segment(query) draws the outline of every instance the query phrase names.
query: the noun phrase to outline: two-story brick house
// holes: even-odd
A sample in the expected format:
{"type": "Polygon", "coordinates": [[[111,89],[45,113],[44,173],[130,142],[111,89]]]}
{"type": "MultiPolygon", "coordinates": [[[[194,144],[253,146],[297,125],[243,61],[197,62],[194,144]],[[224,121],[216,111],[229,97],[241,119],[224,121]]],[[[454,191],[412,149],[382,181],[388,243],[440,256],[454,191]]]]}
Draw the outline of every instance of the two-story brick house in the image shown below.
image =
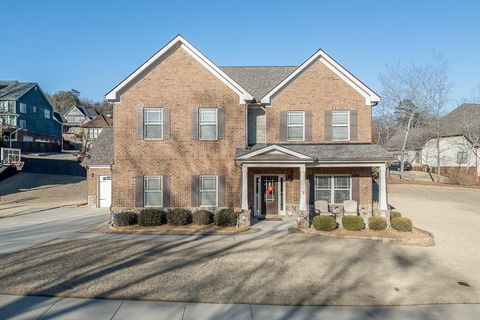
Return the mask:
{"type": "Polygon", "coordinates": [[[257,215],[286,215],[305,216],[315,199],[324,199],[332,203],[340,203],[346,199],[356,199],[363,207],[372,208],[372,168],[379,168],[380,186],[379,203],[382,210],[387,210],[385,164],[391,157],[385,149],[371,143],[371,109],[381,98],[320,49],[299,67],[218,67],[183,38],[177,36],[107,94],[106,98],[115,103],[113,132],[109,138],[107,132],[97,140],[99,144],[108,144],[105,139],[113,139],[112,155],[94,156],[85,162],[89,170],[89,201],[94,207],[99,205],[98,177],[111,177],[112,193],[111,210],[147,207],[240,207],[257,215]]]}

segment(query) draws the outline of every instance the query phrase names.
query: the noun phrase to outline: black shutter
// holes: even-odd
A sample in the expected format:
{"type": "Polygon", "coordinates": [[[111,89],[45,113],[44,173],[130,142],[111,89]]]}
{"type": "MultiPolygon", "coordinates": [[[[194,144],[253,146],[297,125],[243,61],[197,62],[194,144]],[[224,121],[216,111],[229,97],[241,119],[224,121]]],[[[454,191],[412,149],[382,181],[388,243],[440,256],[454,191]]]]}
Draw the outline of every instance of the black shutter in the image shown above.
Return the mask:
{"type": "Polygon", "coordinates": [[[169,177],[164,175],[162,178],[163,180],[163,207],[170,207],[170,181],[169,177]]]}
{"type": "Polygon", "coordinates": [[[169,140],[171,136],[171,119],[170,110],[166,108],[163,108],[163,139],[165,140],[169,140]]]}
{"type": "Polygon", "coordinates": [[[359,175],[352,175],[352,187],[351,185],[352,191],[352,200],[358,201],[357,202],[359,205],[360,203],[359,190],[360,186],[359,185],[360,179],[359,175]]]}
{"type": "Polygon", "coordinates": [[[144,109],[141,107],[140,107],[136,109],[136,121],[135,125],[136,133],[136,139],[139,140],[143,140],[144,138],[144,109]]]}
{"type": "Polygon", "coordinates": [[[225,109],[223,108],[219,108],[217,112],[218,112],[217,116],[219,117],[217,119],[218,123],[218,139],[220,140],[225,138],[225,109]]]}
{"type": "Polygon", "coordinates": [[[353,141],[357,141],[358,139],[358,114],[357,110],[350,110],[350,140],[353,141]]]}
{"type": "Polygon", "coordinates": [[[314,205],[315,199],[315,178],[314,174],[309,174],[311,175],[307,175],[308,187],[308,196],[307,203],[311,205],[314,205]]]}
{"type": "Polygon", "coordinates": [[[198,202],[199,194],[199,176],[192,176],[191,183],[191,206],[194,207],[198,207],[199,205],[199,200],[198,202]]]}
{"type": "Polygon", "coordinates": [[[199,135],[198,115],[198,109],[193,109],[192,112],[192,138],[193,140],[197,140],[199,139],[199,135]]]}
{"type": "Polygon", "coordinates": [[[224,207],[225,205],[225,176],[218,176],[218,207],[224,207]]]}
{"type": "Polygon", "coordinates": [[[332,111],[330,110],[328,110],[324,112],[324,137],[325,141],[332,141],[332,111]]]}
{"type": "Polygon", "coordinates": [[[281,141],[287,141],[287,112],[280,112],[279,131],[280,142],[281,141]]]}
{"type": "Polygon", "coordinates": [[[144,207],[144,177],[142,176],[139,176],[135,177],[135,207],[144,207]]]}
{"type": "Polygon", "coordinates": [[[305,111],[305,141],[312,141],[312,111],[305,111]]]}

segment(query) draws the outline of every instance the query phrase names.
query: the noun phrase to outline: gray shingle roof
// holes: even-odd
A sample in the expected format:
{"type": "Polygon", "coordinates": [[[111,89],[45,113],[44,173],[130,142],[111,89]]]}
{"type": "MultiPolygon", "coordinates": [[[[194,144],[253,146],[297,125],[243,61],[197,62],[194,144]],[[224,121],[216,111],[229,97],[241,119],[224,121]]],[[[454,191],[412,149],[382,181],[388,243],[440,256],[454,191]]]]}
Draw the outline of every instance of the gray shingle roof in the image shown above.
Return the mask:
{"type": "Polygon", "coordinates": [[[443,117],[441,121],[442,126],[442,135],[447,136],[452,136],[465,134],[468,126],[477,128],[477,131],[480,126],[480,104],[464,103],[443,117]]]}
{"type": "Polygon", "coordinates": [[[293,71],[299,67],[293,66],[224,66],[219,68],[223,71],[258,100],[265,96],[270,91],[293,72],[293,71]]]}
{"type": "MultiPolygon", "coordinates": [[[[385,161],[393,159],[393,155],[380,145],[374,144],[355,144],[278,144],[277,145],[313,158],[319,161],[385,161]]],[[[264,148],[266,146],[259,145],[250,149],[236,149],[236,158],[254,151],[264,148]]]]}
{"type": "Polygon", "coordinates": [[[82,165],[86,166],[99,165],[112,165],[114,156],[113,145],[113,128],[109,127],[107,128],[103,128],[102,131],[96,140],[93,142],[92,147],[83,161],[82,165]]]}
{"type": "Polygon", "coordinates": [[[34,82],[29,82],[7,81],[0,81],[0,100],[16,100],[35,86],[38,85],[34,82]]]}

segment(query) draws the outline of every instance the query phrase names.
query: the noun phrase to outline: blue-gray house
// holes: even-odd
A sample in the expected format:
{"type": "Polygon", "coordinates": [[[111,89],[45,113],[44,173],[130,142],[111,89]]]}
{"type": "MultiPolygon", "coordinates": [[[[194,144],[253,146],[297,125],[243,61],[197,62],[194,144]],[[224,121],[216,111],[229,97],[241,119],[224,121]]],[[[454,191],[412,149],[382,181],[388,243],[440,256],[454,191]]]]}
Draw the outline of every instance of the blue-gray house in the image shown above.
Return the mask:
{"type": "MultiPolygon", "coordinates": [[[[0,132],[2,136],[2,141],[9,143],[10,138],[15,146],[25,149],[28,144],[30,149],[32,149],[32,145],[42,143],[44,149],[51,151],[56,148],[45,148],[45,144],[52,144],[60,146],[62,141],[62,118],[57,114],[37,83],[33,82],[0,81],[0,132]]],[[[44,151],[42,150],[23,150],[26,151],[44,151]]]]}

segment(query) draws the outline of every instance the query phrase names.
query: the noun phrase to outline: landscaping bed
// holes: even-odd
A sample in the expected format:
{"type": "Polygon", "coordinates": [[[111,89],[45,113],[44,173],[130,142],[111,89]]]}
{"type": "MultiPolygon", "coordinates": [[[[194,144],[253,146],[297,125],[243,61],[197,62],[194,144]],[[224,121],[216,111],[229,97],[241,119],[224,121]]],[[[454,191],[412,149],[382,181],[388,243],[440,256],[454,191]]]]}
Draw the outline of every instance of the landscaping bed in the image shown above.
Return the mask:
{"type": "Polygon", "coordinates": [[[89,233],[100,233],[133,234],[171,234],[194,235],[203,235],[226,234],[233,234],[254,233],[259,231],[259,228],[239,227],[226,227],[216,226],[215,224],[207,225],[199,225],[191,224],[179,226],[174,226],[163,224],[164,225],[144,227],[138,225],[134,225],[121,227],[116,227],[112,225],[105,225],[90,227],[82,230],[82,232],[89,233]]]}

